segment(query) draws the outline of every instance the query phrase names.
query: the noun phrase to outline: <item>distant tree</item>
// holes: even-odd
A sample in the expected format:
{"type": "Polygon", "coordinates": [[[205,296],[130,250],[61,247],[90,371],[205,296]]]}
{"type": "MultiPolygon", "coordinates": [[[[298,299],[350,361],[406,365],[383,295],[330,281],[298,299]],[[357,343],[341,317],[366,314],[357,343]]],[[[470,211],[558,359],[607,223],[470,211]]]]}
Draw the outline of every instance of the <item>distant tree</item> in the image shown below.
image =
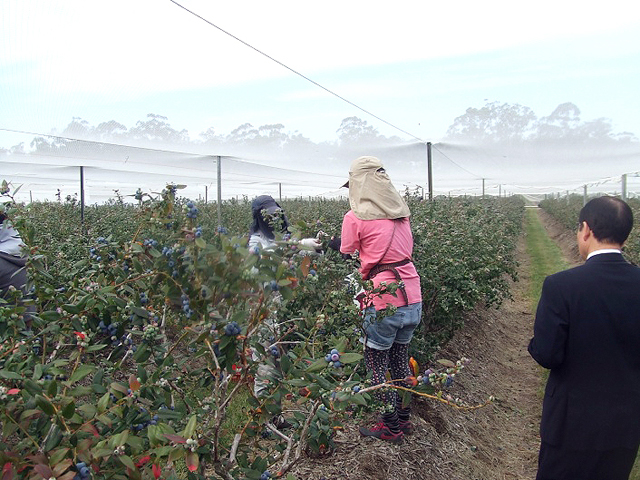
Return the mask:
{"type": "Polygon", "coordinates": [[[550,115],[539,119],[536,130],[536,137],[540,139],[551,140],[565,138],[569,136],[574,136],[578,133],[580,125],[580,110],[572,103],[569,102],[558,105],[550,115]]]}
{"type": "Polygon", "coordinates": [[[130,130],[129,134],[133,139],[151,142],[161,142],[177,144],[182,144],[190,142],[187,130],[178,131],[172,128],[168,122],[166,117],[155,114],[147,114],[147,121],[138,121],[135,127],[130,130]]]}
{"type": "Polygon", "coordinates": [[[283,130],[285,128],[283,124],[267,124],[269,125],[264,125],[258,128],[258,135],[255,140],[256,146],[276,149],[281,150],[288,140],[288,135],[283,130]]]}
{"type": "Polygon", "coordinates": [[[217,134],[216,133],[214,127],[209,127],[205,132],[201,132],[199,136],[203,143],[207,145],[217,146],[223,143],[223,137],[217,134]]]}
{"type": "Polygon", "coordinates": [[[375,144],[380,142],[380,136],[377,129],[370,125],[366,121],[354,116],[343,119],[340,126],[337,131],[340,144],[345,145],[352,145],[375,144]]]}
{"type": "Polygon", "coordinates": [[[242,145],[249,144],[259,135],[259,131],[255,128],[250,123],[246,123],[241,125],[235,129],[225,138],[226,142],[235,145],[242,145]]]}
{"type": "Polygon", "coordinates": [[[111,121],[101,123],[94,129],[94,133],[97,139],[104,141],[116,141],[125,139],[129,134],[128,130],[126,126],[114,120],[109,120],[111,121]]]}
{"type": "Polygon", "coordinates": [[[512,105],[505,103],[501,105],[497,102],[490,102],[480,109],[468,108],[464,115],[457,117],[447,131],[446,138],[450,140],[466,140],[492,143],[521,141],[531,136],[537,119],[533,111],[529,108],[518,104],[512,105]]]}
{"type": "Polygon", "coordinates": [[[89,136],[91,132],[91,127],[87,121],[82,119],[79,117],[72,117],[72,120],[62,132],[62,136],[66,137],[75,138],[85,138],[89,136]]]}

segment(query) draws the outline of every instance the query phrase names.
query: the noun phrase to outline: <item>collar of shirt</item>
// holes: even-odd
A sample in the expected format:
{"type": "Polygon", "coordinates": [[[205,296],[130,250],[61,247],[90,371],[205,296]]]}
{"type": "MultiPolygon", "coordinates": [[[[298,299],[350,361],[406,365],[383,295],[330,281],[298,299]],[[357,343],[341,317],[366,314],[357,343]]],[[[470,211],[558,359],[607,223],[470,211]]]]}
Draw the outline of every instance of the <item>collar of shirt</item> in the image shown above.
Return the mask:
{"type": "Polygon", "coordinates": [[[621,250],[617,249],[601,249],[592,252],[588,255],[587,260],[593,256],[596,255],[601,254],[612,253],[616,253],[621,254],[621,250]]]}

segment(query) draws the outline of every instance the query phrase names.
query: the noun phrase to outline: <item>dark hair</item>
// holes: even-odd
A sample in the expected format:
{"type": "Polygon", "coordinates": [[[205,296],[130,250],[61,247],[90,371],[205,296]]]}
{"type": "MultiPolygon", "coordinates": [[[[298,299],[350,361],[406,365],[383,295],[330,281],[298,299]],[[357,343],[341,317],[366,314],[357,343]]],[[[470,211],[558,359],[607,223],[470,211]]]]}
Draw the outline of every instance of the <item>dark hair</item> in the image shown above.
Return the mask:
{"type": "Polygon", "coordinates": [[[603,196],[590,200],[581,210],[579,216],[579,223],[586,222],[598,241],[622,245],[628,237],[633,226],[633,214],[631,209],[627,203],[617,197],[609,196],[603,196]]]}

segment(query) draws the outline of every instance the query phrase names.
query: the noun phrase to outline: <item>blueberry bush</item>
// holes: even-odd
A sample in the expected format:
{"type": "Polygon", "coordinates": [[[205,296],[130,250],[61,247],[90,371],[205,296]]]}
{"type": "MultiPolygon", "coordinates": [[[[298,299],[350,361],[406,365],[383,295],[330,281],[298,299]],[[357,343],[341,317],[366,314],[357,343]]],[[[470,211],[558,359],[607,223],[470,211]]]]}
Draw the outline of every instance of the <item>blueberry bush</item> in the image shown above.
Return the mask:
{"type": "MultiPolygon", "coordinates": [[[[84,222],[79,221],[79,207],[74,200],[24,205],[12,203],[9,185],[2,184],[8,218],[21,233],[29,256],[29,295],[13,290],[0,304],[0,462],[5,480],[14,478],[40,480],[215,478],[253,480],[293,476],[286,472],[304,455],[330,455],[335,430],[354,409],[368,408],[374,401],[370,392],[378,388],[396,388],[445,402],[457,408],[475,408],[447,395],[446,389],[468,360],[432,362],[437,346],[460,325],[463,314],[481,302],[496,306],[509,295],[506,277],[516,275],[512,244],[519,231],[523,206],[517,199],[421,201],[408,195],[416,244],[414,257],[423,281],[426,325],[416,337],[415,358],[412,376],[371,387],[362,364],[359,309],[352,296],[363,283],[355,273],[356,263],[327,248],[324,255],[302,249],[295,239],[316,235],[326,245],[332,235],[338,235],[346,201],[282,201],[292,225],[291,234],[276,237],[280,247],[272,251],[248,250],[246,232],[251,222],[249,199],[225,201],[219,223],[216,206],[179,197],[181,185],[168,185],[159,193],[136,192],[136,206],[118,202],[85,208],[84,222]],[[258,379],[267,385],[262,395],[254,392],[258,379]],[[231,409],[240,410],[239,420],[230,421],[231,409]],[[407,390],[394,382],[413,385],[407,390]]],[[[396,284],[371,291],[372,295],[395,291],[396,284]]]]}
{"type": "MultiPolygon", "coordinates": [[[[584,204],[584,197],[581,195],[574,194],[559,198],[552,198],[546,199],[540,202],[540,207],[552,216],[568,230],[575,232],[576,230],[579,213],[584,204]]],[[[635,264],[640,264],[640,229],[636,226],[632,230],[630,235],[623,249],[623,253],[628,260],[635,264]]],[[[633,212],[636,225],[640,217],[640,200],[636,198],[632,198],[626,201],[630,206],[633,212]]]]}

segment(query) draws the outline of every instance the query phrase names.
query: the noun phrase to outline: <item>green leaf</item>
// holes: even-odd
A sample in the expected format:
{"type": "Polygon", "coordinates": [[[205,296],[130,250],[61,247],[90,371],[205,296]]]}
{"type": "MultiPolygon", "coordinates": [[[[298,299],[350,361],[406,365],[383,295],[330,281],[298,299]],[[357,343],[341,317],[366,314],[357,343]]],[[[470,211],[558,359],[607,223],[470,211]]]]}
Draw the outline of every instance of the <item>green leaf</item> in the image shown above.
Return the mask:
{"type": "Polygon", "coordinates": [[[345,353],[340,355],[340,359],[339,361],[345,364],[358,362],[363,359],[363,355],[356,353],[345,353]]]}
{"type": "Polygon", "coordinates": [[[318,359],[308,366],[306,370],[308,372],[317,372],[321,371],[327,367],[328,363],[324,358],[320,358],[322,359],[318,359]]]}
{"type": "Polygon", "coordinates": [[[203,237],[199,237],[195,239],[195,243],[197,247],[203,249],[206,247],[206,243],[204,239],[201,238],[203,237]]]}
{"type": "Polygon", "coordinates": [[[76,402],[72,401],[66,405],[62,410],[62,414],[64,418],[69,419],[75,414],[75,403],[76,402]]]}
{"type": "Polygon", "coordinates": [[[351,401],[354,403],[358,405],[366,406],[367,402],[363,395],[359,393],[358,393],[351,396],[351,401]]]}
{"type": "Polygon", "coordinates": [[[197,417],[196,415],[192,415],[189,419],[189,420],[182,434],[183,437],[187,438],[191,438],[193,434],[195,431],[197,423],[197,417]]]}
{"type": "Polygon", "coordinates": [[[126,455],[116,456],[124,466],[134,471],[136,471],[136,469],[135,465],[133,461],[129,456],[126,455]]]}
{"type": "Polygon", "coordinates": [[[63,437],[62,432],[58,426],[54,425],[49,436],[44,448],[45,452],[47,452],[51,450],[59,445],[63,437]]]}
{"type": "Polygon", "coordinates": [[[6,370],[0,370],[0,377],[7,379],[22,380],[23,377],[20,374],[6,370]]]}
{"type": "Polygon", "coordinates": [[[55,412],[55,409],[52,403],[44,397],[40,395],[36,395],[35,399],[36,401],[36,405],[46,414],[50,416],[53,416],[55,412]]]}
{"type": "Polygon", "coordinates": [[[70,304],[66,304],[61,307],[65,310],[65,311],[72,314],[76,314],[80,313],[81,309],[76,305],[70,304]]]}
{"type": "Polygon", "coordinates": [[[41,410],[37,409],[30,409],[22,412],[20,416],[20,420],[23,420],[36,415],[40,415],[42,413],[41,410]]]}
{"type": "Polygon", "coordinates": [[[148,318],[149,315],[147,310],[143,308],[135,306],[131,306],[131,311],[137,315],[143,318],[148,318]]]}
{"type": "Polygon", "coordinates": [[[56,465],[60,463],[66,456],[69,451],[69,448],[60,448],[50,453],[49,464],[52,465],[56,465]]]}
{"type": "Polygon", "coordinates": [[[58,385],[56,380],[51,380],[47,388],[47,395],[50,397],[54,397],[57,395],[58,391],[58,385]]]}
{"type": "Polygon", "coordinates": [[[60,319],[61,317],[60,313],[56,311],[47,311],[39,314],[39,317],[43,320],[47,322],[56,321],[60,319]]]}
{"type": "Polygon", "coordinates": [[[107,392],[102,396],[98,402],[97,407],[97,409],[99,413],[103,413],[107,410],[110,398],[110,393],[107,392]]]}
{"type": "Polygon", "coordinates": [[[94,405],[86,403],[78,407],[78,412],[79,411],[84,414],[84,417],[90,419],[94,417],[98,411],[98,409],[94,405]]]}
{"type": "Polygon", "coordinates": [[[142,363],[149,359],[152,353],[152,351],[148,348],[147,344],[143,343],[137,349],[133,357],[134,361],[138,363],[142,363]]]}

